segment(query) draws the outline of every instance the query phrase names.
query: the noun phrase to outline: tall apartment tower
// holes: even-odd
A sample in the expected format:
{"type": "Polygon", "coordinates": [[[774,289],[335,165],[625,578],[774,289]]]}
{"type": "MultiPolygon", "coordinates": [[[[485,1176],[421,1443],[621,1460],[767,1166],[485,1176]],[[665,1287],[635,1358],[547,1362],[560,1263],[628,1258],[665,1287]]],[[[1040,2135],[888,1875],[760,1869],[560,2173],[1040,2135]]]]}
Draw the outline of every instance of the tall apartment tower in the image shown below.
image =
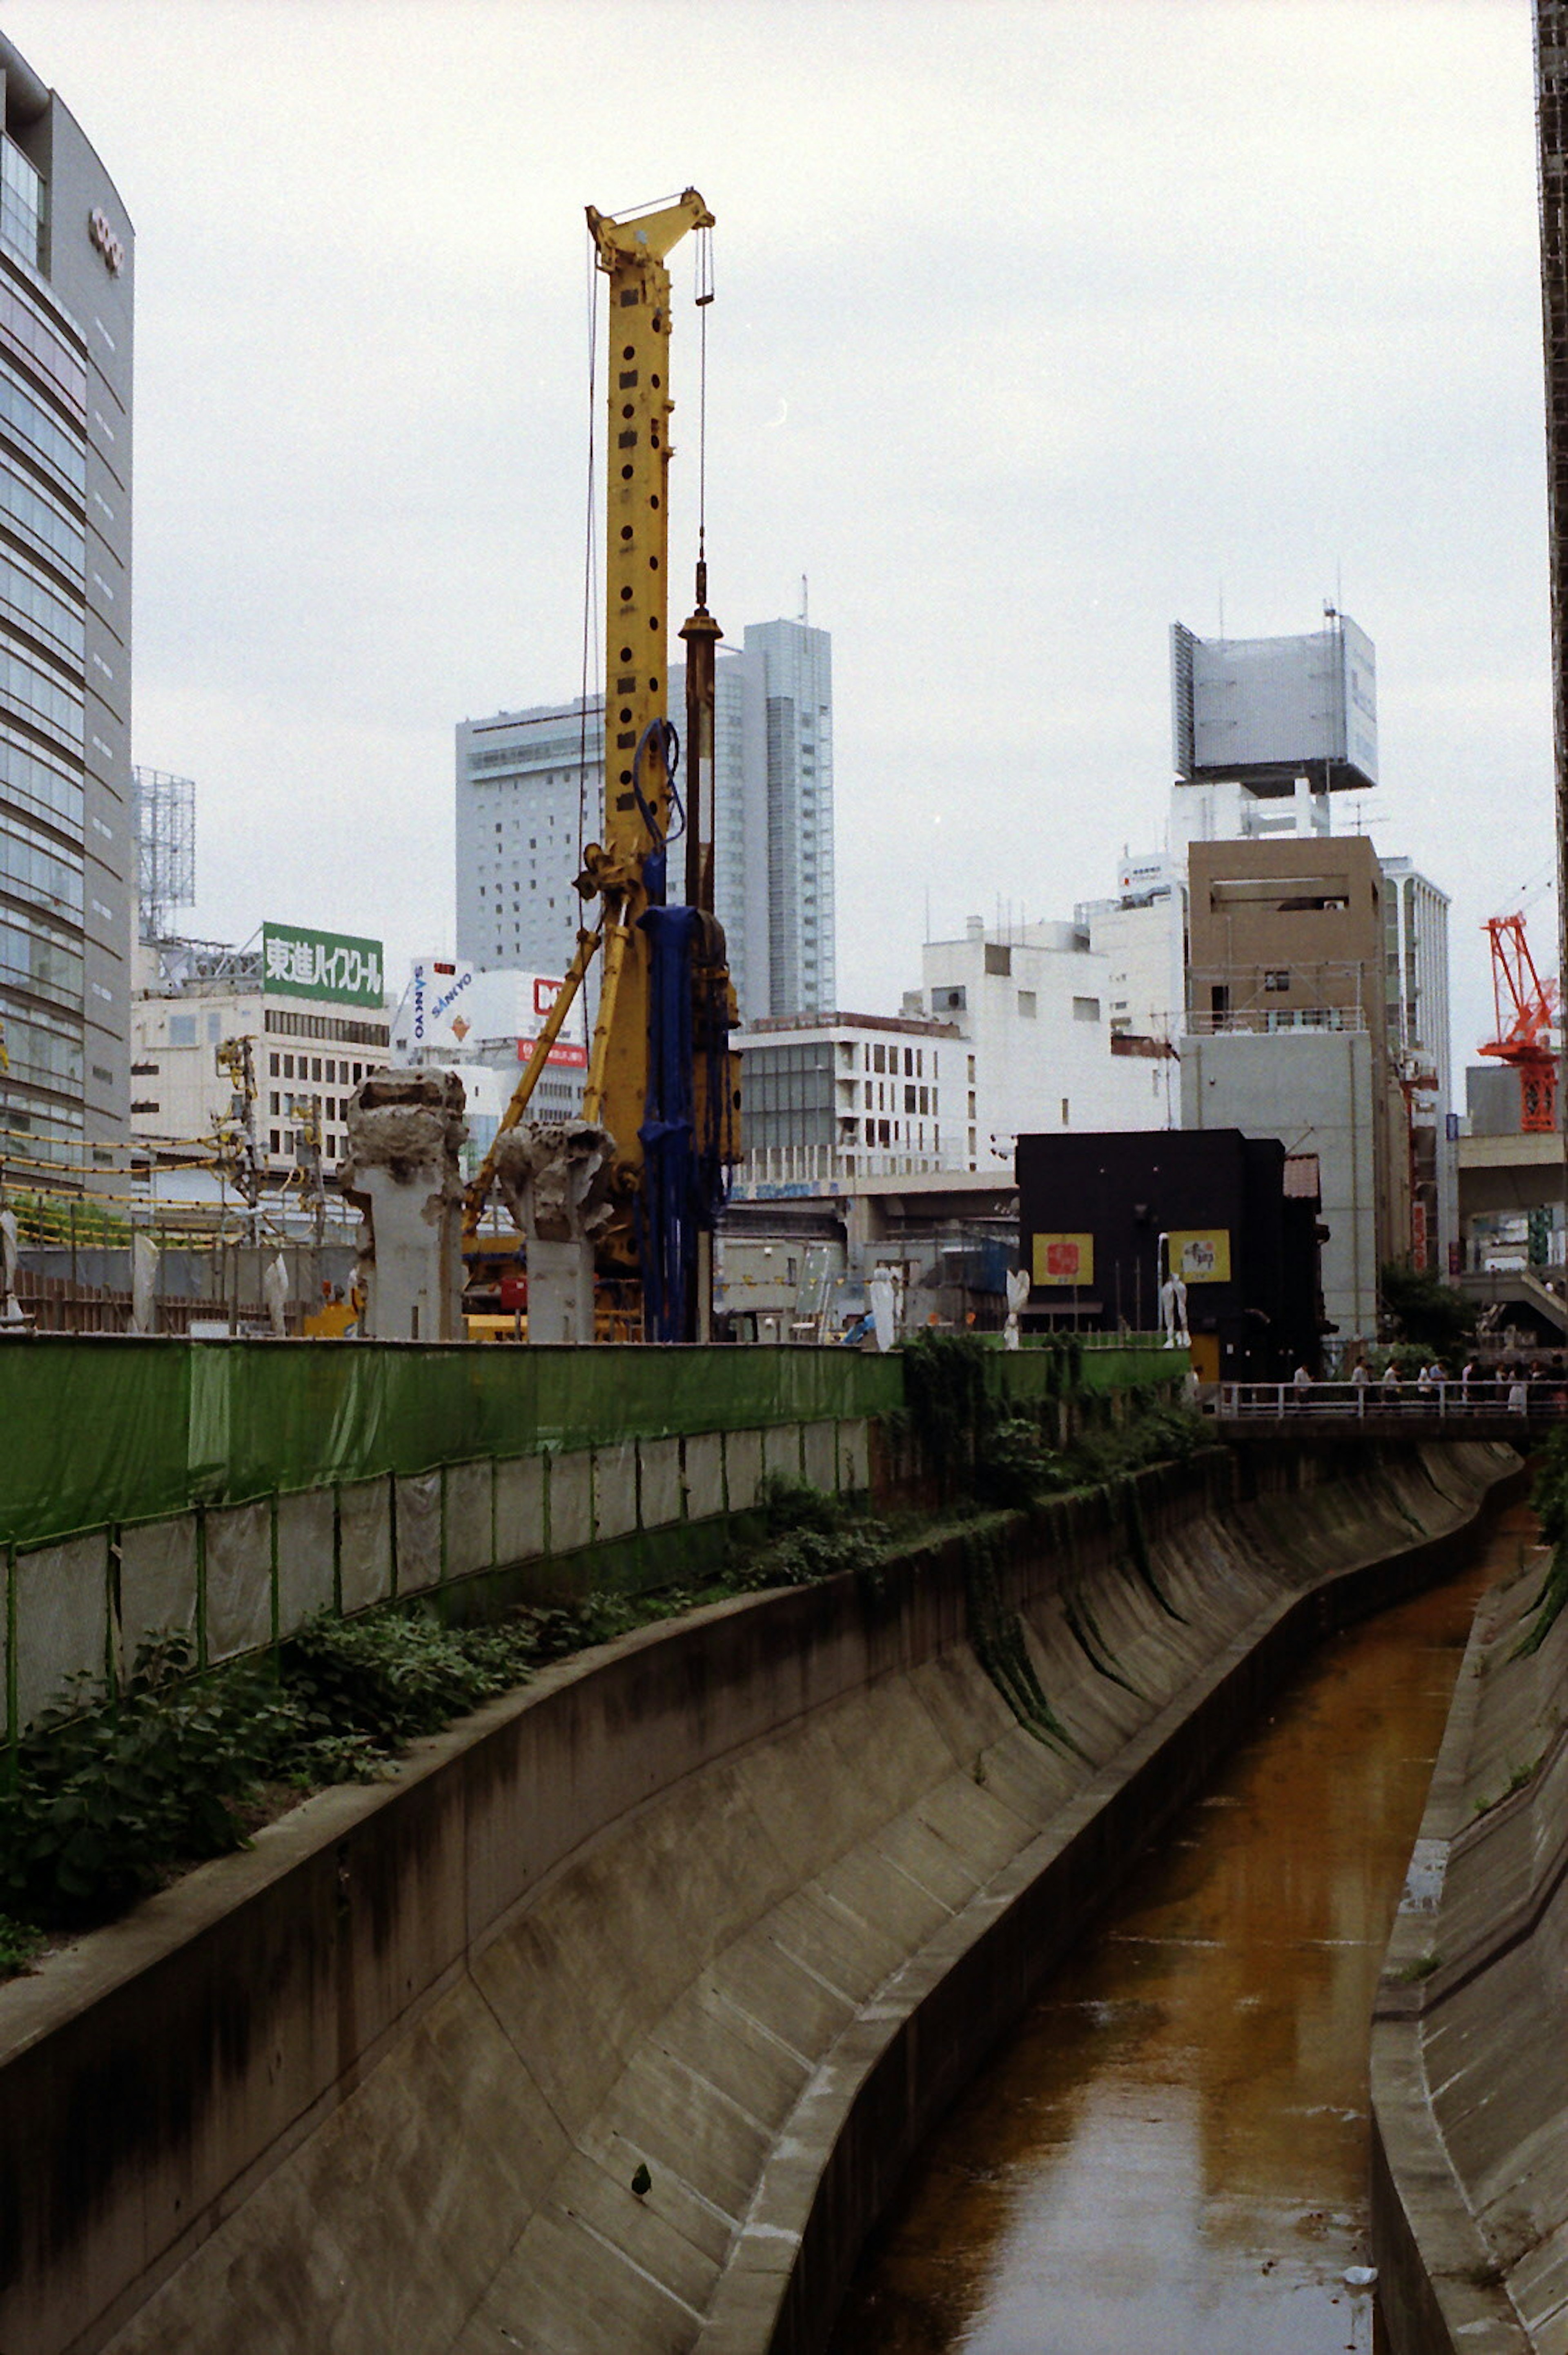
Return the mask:
{"type": "Polygon", "coordinates": [[[827,1011],[835,1005],[836,983],[831,644],[828,634],[801,622],[780,620],[745,628],[745,650],[761,657],[764,697],[768,881],[768,1014],[773,1017],[827,1011]]]}
{"type": "Polygon", "coordinates": [[[0,1016],[8,1068],[0,1071],[0,1122],[15,1182],[69,1183],[117,1161],[112,1147],[129,1136],[129,1002],[136,863],[130,751],[133,230],[119,195],[73,117],[0,33],[0,1016]]]}
{"type": "MultiPolygon", "coordinates": [[[[715,763],[716,898],[742,1022],[831,1010],[836,984],[830,634],[797,622],[748,625],[741,645],[720,645],[716,671],[715,763]]],[[[484,971],[508,966],[560,974],[572,955],[582,905],[572,887],[581,843],[601,832],[603,707],[593,698],[464,721],[456,730],[456,953],[484,971]]],[[[669,710],[678,730],[684,731],[685,668],[669,673],[669,710]]],[[[685,879],[681,847],[675,844],[670,859],[669,895],[678,898],[685,879]]]]}

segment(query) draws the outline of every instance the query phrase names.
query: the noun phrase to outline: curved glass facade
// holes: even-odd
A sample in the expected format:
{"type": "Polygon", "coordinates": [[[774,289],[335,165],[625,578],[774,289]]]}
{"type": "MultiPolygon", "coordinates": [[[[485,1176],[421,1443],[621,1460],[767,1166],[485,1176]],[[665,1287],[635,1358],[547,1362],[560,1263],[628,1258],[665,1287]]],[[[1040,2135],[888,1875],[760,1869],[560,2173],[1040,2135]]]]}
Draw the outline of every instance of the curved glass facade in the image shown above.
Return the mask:
{"type": "Polygon", "coordinates": [[[0,35],[4,126],[0,133],[0,1156],[9,1187],[80,1183],[114,1163],[127,1127],[132,862],[128,730],[130,229],[117,196],[73,119],[0,35]]]}

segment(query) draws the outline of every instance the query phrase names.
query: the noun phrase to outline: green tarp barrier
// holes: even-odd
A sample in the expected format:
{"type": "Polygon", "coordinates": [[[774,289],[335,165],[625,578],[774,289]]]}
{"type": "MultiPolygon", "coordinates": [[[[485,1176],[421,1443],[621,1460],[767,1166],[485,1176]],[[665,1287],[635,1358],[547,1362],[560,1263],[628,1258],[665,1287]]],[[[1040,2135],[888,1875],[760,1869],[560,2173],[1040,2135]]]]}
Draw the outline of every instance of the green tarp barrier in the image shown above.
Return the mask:
{"type": "Polygon", "coordinates": [[[586,1350],[296,1342],[213,1342],[41,1336],[0,1343],[0,1541],[30,1542],[103,1522],[176,1513],[196,1502],[220,1503],[477,1457],[589,1446],[619,1439],[884,1414],[902,1403],[899,1361],[828,1349],[596,1348],[586,1350]]]}
{"type": "MultiPolygon", "coordinates": [[[[30,1543],[105,1522],[176,1513],[196,1502],[222,1503],[468,1459],[591,1446],[622,1439],[886,1415],[904,1406],[901,1359],[834,1348],[597,1347],[584,1349],[325,1342],[215,1342],[39,1336],[0,1342],[0,1542],[30,1543]]],[[[1082,1353],[1078,1386],[1093,1391],[1174,1379],[1186,1371],[1186,1354],[1146,1348],[1082,1353]]],[[[1050,1394],[1053,1367],[1046,1351],[987,1353],[987,1379],[1005,1393],[1026,1401],[1050,1394]]]]}

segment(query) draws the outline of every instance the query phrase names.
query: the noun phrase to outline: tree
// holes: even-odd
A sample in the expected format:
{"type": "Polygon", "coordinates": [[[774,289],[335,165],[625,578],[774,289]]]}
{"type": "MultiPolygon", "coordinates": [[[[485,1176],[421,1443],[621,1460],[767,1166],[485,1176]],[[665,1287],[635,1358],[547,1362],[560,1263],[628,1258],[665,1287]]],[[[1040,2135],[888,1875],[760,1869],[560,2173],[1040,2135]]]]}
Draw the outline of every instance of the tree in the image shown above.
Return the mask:
{"type": "Polygon", "coordinates": [[[1380,1278],[1381,1301],[1384,1316],[1398,1337],[1439,1354],[1456,1354],[1468,1349],[1473,1343],[1477,1312],[1462,1292],[1428,1273],[1416,1270],[1407,1262],[1390,1262],[1381,1268],[1380,1278]]]}

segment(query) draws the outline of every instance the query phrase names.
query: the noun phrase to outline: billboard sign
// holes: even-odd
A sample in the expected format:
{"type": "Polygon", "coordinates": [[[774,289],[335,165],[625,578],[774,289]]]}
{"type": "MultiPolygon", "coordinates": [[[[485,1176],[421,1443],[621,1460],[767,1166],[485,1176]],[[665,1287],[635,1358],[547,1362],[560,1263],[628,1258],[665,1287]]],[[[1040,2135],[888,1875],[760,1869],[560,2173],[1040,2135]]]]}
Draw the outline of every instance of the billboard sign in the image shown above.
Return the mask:
{"type": "MultiPolygon", "coordinates": [[[[552,1009],[564,984],[562,977],[524,975],[522,1013],[528,1034],[517,1037],[517,1049],[518,1063],[527,1063],[533,1051],[540,1028],[552,1009]]],[[[583,1004],[580,998],[547,1055],[548,1067],[586,1070],[589,1060],[582,1021],[583,1004]],[[575,1039],[571,1035],[574,1028],[579,1034],[575,1039]]]]}
{"type": "Polygon", "coordinates": [[[1093,1282],[1093,1234],[1084,1233],[1037,1233],[1031,1238],[1031,1280],[1037,1287],[1086,1285],[1093,1282]]]}
{"type": "Polygon", "coordinates": [[[1228,1230],[1173,1231],[1167,1237],[1171,1273],[1188,1284],[1231,1282],[1230,1233],[1228,1230]]]}
{"type": "Polygon", "coordinates": [[[283,995],[381,1008],[383,1005],[382,945],[379,941],[325,933],[306,928],[267,923],[263,927],[263,989],[268,996],[283,995]]]}
{"type": "Polygon", "coordinates": [[[407,1045],[411,1048],[437,1045],[459,1049],[473,1026],[467,1018],[466,1001],[475,983],[475,970],[471,962],[456,960],[417,959],[411,962],[409,998],[406,1002],[407,1045]]]}

